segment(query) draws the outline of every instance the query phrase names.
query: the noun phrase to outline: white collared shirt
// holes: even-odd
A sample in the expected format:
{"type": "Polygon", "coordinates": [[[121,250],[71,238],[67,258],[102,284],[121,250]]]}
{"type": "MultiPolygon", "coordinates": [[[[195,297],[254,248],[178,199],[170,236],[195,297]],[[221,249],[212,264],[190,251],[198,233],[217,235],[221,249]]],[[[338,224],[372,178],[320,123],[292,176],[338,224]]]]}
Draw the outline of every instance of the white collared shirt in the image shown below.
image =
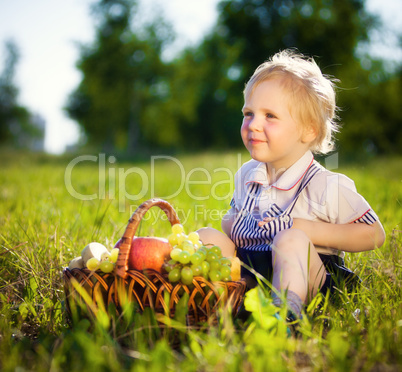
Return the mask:
{"type": "MultiPolygon", "coordinates": [[[[259,194],[253,212],[255,218],[260,221],[265,217],[277,217],[291,204],[295,197],[301,180],[313,162],[321,169],[313,178],[308,185],[300,194],[291,214],[292,218],[299,218],[314,221],[322,221],[336,224],[357,223],[373,224],[378,218],[367,202],[357,191],[353,181],[344,175],[327,170],[316,162],[311,152],[307,151],[301,158],[284,172],[276,181],[271,184],[268,178],[266,164],[253,160],[246,162],[237,172],[235,178],[235,190],[231,204],[236,212],[240,211],[246,198],[249,183],[257,183],[261,185],[259,194]]],[[[329,247],[316,247],[318,253],[344,255],[344,253],[329,247]]]]}

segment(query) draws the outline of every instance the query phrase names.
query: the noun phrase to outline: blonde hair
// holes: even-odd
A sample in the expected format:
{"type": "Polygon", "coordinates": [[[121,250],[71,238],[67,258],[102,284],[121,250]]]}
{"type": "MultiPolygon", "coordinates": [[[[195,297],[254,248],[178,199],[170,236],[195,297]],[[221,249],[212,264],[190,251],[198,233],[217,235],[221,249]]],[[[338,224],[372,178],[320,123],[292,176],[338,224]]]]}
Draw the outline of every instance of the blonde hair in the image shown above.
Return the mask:
{"type": "Polygon", "coordinates": [[[275,78],[282,78],[283,84],[285,88],[290,94],[290,112],[305,126],[311,125],[316,132],[317,136],[311,145],[311,150],[316,153],[324,154],[330,152],[334,147],[334,133],[338,131],[338,126],[336,122],[335,80],[323,74],[313,58],[307,58],[290,49],[279,52],[258,67],[246,85],[243,93],[245,98],[249,97],[260,83],[267,80],[275,78]]]}

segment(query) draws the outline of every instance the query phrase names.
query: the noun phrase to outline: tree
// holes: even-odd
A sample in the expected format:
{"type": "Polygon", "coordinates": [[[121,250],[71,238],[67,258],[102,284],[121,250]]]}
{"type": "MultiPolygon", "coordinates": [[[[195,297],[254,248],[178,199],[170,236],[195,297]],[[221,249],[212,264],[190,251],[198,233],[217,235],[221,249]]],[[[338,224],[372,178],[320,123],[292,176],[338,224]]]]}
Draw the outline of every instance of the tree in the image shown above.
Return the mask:
{"type": "Polygon", "coordinates": [[[44,126],[38,116],[33,116],[27,108],[22,106],[18,102],[18,97],[19,91],[14,82],[16,68],[19,58],[19,51],[17,45],[11,40],[5,42],[6,55],[5,64],[2,72],[0,76],[0,145],[8,144],[20,148],[30,148],[38,141],[43,141],[44,135],[44,126]]]}
{"type": "Polygon", "coordinates": [[[233,148],[241,144],[238,127],[241,119],[240,109],[237,105],[238,100],[241,96],[241,91],[232,91],[233,82],[237,79],[238,75],[228,73],[229,67],[234,65],[238,57],[236,45],[230,46],[226,44],[217,31],[209,35],[196,47],[186,49],[173,63],[170,84],[170,94],[166,104],[169,108],[170,116],[177,124],[179,140],[175,146],[190,150],[214,148],[228,148],[231,143],[233,148]],[[233,95],[236,98],[233,105],[233,95]]]}
{"type": "Polygon", "coordinates": [[[165,42],[169,41],[169,33],[163,22],[147,25],[135,33],[132,28],[133,15],[136,10],[136,0],[102,0],[92,8],[99,23],[96,34],[96,41],[90,46],[81,46],[81,57],[77,65],[78,69],[83,73],[83,78],[79,86],[70,96],[67,103],[66,110],[70,117],[77,120],[84,130],[89,142],[96,145],[101,145],[109,149],[117,148],[138,151],[147,136],[152,138],[156,143],[163,142],[163,136],[158,135],[158,131],[153,131],[151,122],[145,123],[144,119],[149,115],[149,108],[163,99],[163,86],[166,72],[164,64],[161,59],[161,53],[165,42]]]}

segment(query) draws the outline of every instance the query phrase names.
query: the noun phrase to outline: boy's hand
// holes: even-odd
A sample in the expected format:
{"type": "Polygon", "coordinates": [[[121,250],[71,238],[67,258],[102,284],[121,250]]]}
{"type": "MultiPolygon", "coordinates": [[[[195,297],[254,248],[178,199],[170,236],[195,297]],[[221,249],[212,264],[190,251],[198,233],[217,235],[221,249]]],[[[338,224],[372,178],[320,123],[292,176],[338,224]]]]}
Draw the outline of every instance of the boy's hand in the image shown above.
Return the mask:
{"type": "Polygon", "coordinates": [[[260,227],[276,219],[276,217],[265,217],[263,220],[258,222],[258,226],[260,227]]]}

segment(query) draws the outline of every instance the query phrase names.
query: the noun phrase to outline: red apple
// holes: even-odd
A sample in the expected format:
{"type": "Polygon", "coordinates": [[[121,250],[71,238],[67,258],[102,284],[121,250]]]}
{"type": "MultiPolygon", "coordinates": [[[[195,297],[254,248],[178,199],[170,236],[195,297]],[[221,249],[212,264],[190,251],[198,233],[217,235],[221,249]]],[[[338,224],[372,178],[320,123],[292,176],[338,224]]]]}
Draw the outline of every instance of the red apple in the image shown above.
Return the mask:
{"type": "MultiPolygon", "coordinates": [[[[167,239],[155,237],[134,237],[132,241],[128,262],[129,269],[133,269],[141,271],[145,269],[152,269],[162,273],[162,266],[167,258],[168,259],[172,248],[167,239]]],[[[114,246],[118,248],[120,241],[114,246]]]]}

